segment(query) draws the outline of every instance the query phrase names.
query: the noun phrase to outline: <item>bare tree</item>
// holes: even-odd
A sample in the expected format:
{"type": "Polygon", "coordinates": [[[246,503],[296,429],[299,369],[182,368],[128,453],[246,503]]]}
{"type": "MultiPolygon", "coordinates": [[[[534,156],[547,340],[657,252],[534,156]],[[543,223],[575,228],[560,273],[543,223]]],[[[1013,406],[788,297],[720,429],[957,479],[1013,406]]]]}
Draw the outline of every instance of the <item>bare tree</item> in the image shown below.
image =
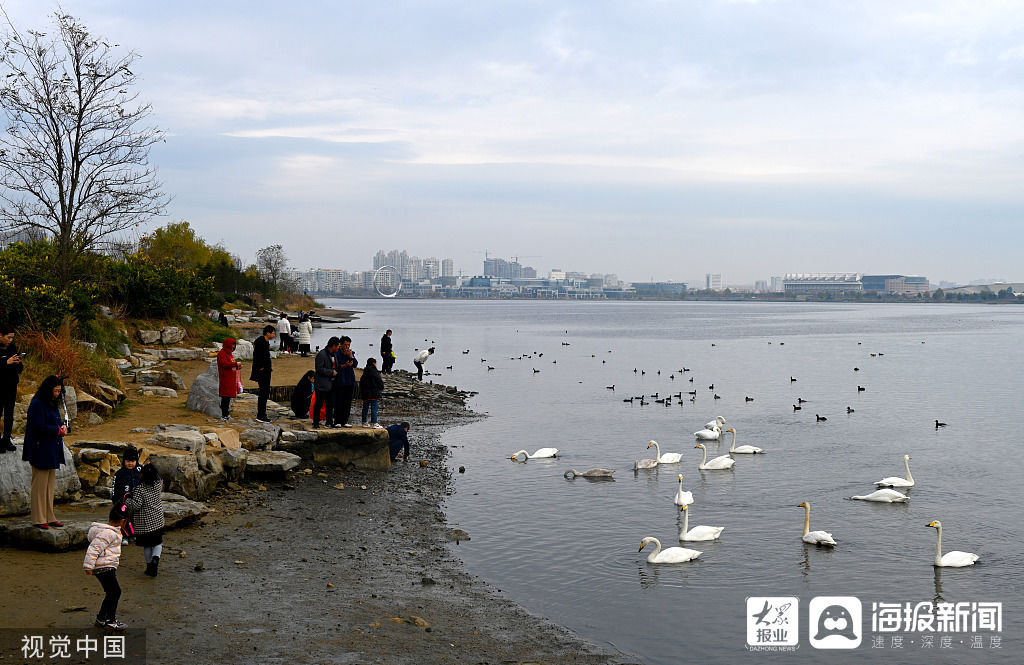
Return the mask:
{"type": "Polygon", "coordinates": [[[259,249],[256,254],[257,262],[256,267],[262,278],[274,292],[267,296],[274,297],[280,292],[288,292],[292,290],[294,285],[285,275],[288,268],[288,261],[282,245],[278,244],[259,249]]]}
{"type": "Polygon", "coordinates": [[[0,67],[8,71],[0,84],[0,103],[7,117],[7,134],[0,136],[0,230],[39,232],[53,240],[62,287],[72,280],[75,258],[162,213],[167,200],[148,161],[150,147],[163,139],[162,131],[146,123],[152,107],[138,101],[138,93],[131,89],[137,79],[131,68],[139,57],[134,51],[118,57],[114,46],[90,34],[86,27],[72,16],[58,12],[54,14],[55,36],[35,31],[19,34],[8,18],[0,67]]]}

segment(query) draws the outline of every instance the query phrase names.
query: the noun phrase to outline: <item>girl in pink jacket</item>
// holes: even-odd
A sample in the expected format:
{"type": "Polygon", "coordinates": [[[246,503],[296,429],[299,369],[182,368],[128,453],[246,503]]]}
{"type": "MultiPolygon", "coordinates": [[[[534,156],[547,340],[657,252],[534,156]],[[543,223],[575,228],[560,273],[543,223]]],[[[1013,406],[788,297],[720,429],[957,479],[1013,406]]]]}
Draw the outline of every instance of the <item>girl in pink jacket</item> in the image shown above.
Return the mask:
{"type": "Polygon", "coordinates": [[[86,574],[94,576],[100,583],[106,594],[95,622],[97,627],[120,631],[125,630],[125,624],[116,620],[116,611],[121,593],[121,589],[116,578],[116,573],[121,552],[121,528],[126,524],[126,516],[120,503],[115,503],[109,514],[108,523],[94,522],[88,532],[89,545],[83,564],[86,574]]]}

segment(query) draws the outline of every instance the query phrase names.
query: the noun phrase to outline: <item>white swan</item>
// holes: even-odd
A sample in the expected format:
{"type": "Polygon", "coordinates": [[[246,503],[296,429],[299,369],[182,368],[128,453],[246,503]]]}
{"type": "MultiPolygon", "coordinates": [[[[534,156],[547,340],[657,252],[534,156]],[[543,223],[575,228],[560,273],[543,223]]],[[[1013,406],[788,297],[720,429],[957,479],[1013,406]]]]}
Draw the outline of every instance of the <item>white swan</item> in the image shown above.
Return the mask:
{"type": "Polygon", "coordinates": [[[952,551],[942,554],[942,525],[940,521],[933,521],[925,526],[937,528],[937,538],[936,553],[934,562],[934,566],[939,567],[963,567],[973,565],[980,558],[977,554],[960,551],[952,551]]]}
{"type": "Polygon", "coordinates": [[[725,431],[732,433],[732,443],[728,453],[739,454],[755,454],[764,452],[762,448],[749,445],[742,445],[738,447],[736,445],[736,431],[733,427],[725,431]]]}
{"type": "Polygon", "coordinates": [[[570,469],[563,474],[566,478],[571,479],[576,476],[593,479],[602,478],[611,478],[614,470],[599,468],[593,468],[583,472],[578,472],[574,469],[570,469]]]}
{"type": "Polygon", "coordinates": [[[732,468],[736,461],[727,455],[719,456],[707,461],[707,451],[703,444],[697,444],[694,448],[699,448],[703,450],[703,461],[697,466],[701,470],[726,470],[732,468]]]}
{"type": "Polygon", "coordinates": [[[883,502],[890,503],[899,502],[904,503],[908,501],[909,497],[893,489],[879,489],[867,495],[852,496],[851,499],[856,500],[860,500],[874,502],[883,502]]]}
{"type": "Polygon", "coordinates": [[[682,482],[683,478],[681,474],[678,475],[678,489],[674,499],[675,506],[685,506],[694,503],[693,494],[689,491],[684,491],[682,487],[682,482]]]}
{"type": "Polygon", "coordinates": [[[661,453],[659,444],[655,441],[651,440],[648,445],[648,449],[653,445],[656,449],[658,462],[661,464],[667,464],[678,463],[682,457],[682,453],[661,453]]]}
{"type": "Polygon", "coordinates": [[[697,441],[716,441],[720,439],[721,434],[721,430],[719,426],[716,425],[711,428],[706,428],[693,433],[697,441]]]}
{"type": "Polygon", "coordinates": [[[720,429],[726,424],[726,419],[721,416],[716,416],[715,419],[705,424],[705,428],[709,429],[713,429],[716,427],[720,429]]]}
{"type": "Polygon", "coordinates": [[[810,544],[833,546],[837,544],[831,533],[822,530],[814,531],[809,531],[810,503],[805,501],[797,506],[805,508],[805,518],[802,538],[803,542],[810,544]]]}
{"type": "Polygon", "coordinates": [[[520,455],[524,455],[528,459],[553,458],[557,456],[558,450],[557,448],[542,448],[537,450],[531,455],[525,450],[520,450],[513,454],[510,459],[517,461],[520,455]]]}
{"type": "Polygon", "coordinates": [[[638,551],[642,551],[646,545],[653,543],[655,547],[654,551],[648,556],[647,561],[650,563],[676,563],[689,561],[697,559],[703,552],[695,550],[679,547],[671,547],[663,550],[660,542],[657,538],[651,537],[644,537],[638,551]]]}
{"type": "Polygon", "coordinates": [[[910,455],[904,455],[905,468],[907,477],[906,478],[898,477],[887,477],[875,483],[876,486],[901,487],[912,487],[916,484],[910,472],[909,465],[910,455]]]}
{"type": "Polygon", "coordinates": [[[646,458],[646,459],[635,460],[633,469],[636,471],[642,469],[652,469],[658,467],[658,460],[646,458]]]}
{"type": "Polygon", "coordinates": [[[688,528],[688,518],[689,512],[687,506],[683,506],[682,510],[684,514],[684,521],[682,530],[679,535],[679,541],[708,541],[718,539],[725,527],[704,526],[706,525],[695,526],[692,530],[688,528]]]}

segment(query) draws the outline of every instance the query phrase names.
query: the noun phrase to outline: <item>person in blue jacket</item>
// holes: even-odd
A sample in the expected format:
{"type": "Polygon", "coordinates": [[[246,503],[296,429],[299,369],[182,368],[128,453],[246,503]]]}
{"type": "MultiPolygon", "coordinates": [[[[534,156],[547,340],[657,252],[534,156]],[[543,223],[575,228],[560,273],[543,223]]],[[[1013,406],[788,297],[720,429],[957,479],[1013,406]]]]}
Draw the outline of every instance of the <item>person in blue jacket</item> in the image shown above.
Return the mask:
{"type": "Polygon", "coordinates": [[[56,470],[65,463],[63,436],[68,433],[68,427],[61,417],[57,406],[64,389],[62,377],[51,375],[44,379],[32,400],[28,409],[22,457],[24,461],[28,461],[32,467],[32,475],[30,501],[32,522],[37,528],[62,527],[63,523],[57,521],[53,508],[56,484],[56,470]]]}
{"type": "Polygon", "coordinates": [[[356,384],[355,372],[358,362],[351,348],[351,338],[343,335],[340,340],[340,346],[336,354],[336,365],[338,374],[335,379],[333,390],[335,398],[334,415],[334,427],[352,427],[348,421],[350,414],[352,400],[356,384]]]}

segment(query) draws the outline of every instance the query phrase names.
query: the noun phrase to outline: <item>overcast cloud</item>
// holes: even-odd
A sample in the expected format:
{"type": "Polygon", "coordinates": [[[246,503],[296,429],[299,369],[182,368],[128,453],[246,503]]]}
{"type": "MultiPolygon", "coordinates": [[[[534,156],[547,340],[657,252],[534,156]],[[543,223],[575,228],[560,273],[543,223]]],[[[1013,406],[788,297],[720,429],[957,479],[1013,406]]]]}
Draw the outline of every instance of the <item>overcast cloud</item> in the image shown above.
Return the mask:
{"type": "MultiPolygon", "coordinates": [[[[188,220],[204,236],[250,259],[259,247],[282,242],[295,267],[370,268],[376,249],[404,248],[420,256],[452,257],[464,274],[479,274],[484,250],[539,268],[617,273],[621,279],[693,281],[712,271],[734,285],[792,272],[849,271],[927,275],[934,282],[994,278],[1020,280],[1024,237],[1024,4],[1012,2],[528,2],[217,2],[131,3],[95,0],[65,0],[61,5],[97,33],[140,53],[141,89],[169,138],[151,155],[173,200],[168,220],[188,220]]],[[[17,28],[44,28],[55,5],[22,0],[2,3],[17,28]]]]}

